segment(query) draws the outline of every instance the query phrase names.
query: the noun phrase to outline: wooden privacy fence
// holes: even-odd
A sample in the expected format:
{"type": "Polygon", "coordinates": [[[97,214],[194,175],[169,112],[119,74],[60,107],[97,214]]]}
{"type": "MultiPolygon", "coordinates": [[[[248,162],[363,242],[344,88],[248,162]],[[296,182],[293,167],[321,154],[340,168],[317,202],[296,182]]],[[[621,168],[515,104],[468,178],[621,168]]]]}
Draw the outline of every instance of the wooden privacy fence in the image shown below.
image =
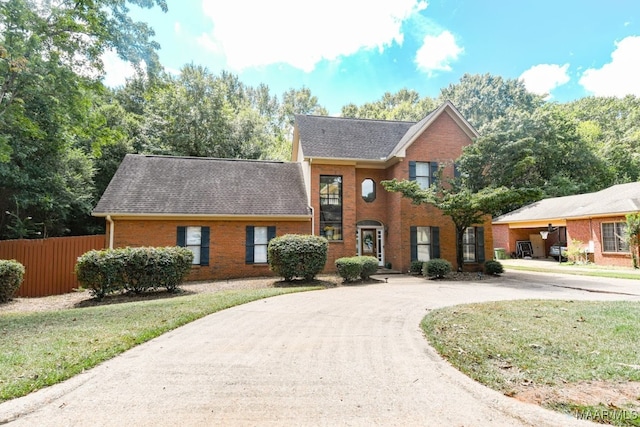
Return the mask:
{"type": "Polygon", "coordinates": [[[12,240],[0,241],[0,259],[14,259],[23,264],[25,268],[24,280],[16,295],[22,297],[37,297],[62,294],[70,292],[79,287],[74,271],[77,258],[84,253],[91,250],[105,248],[105,235],[100,235],[65,237],[30,240],[12,240]]]}

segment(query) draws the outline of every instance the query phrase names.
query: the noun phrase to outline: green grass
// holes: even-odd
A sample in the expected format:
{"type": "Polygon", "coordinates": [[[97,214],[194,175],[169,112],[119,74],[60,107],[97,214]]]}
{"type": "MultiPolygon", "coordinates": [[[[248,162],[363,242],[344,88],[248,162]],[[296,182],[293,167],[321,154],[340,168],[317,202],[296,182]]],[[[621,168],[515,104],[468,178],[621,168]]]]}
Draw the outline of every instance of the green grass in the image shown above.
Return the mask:
{"type": "Polygon", "coordinates": [[[601,266],[594,266],[592,267],[588,265],[580,266],[579,269],[572,269],[573,265],[564,263],[556,265],[560,268],[552,268],[536,267],[504,264],[505,270],[512,270],[531,271],[555,273],[559,272],[563,274],[599,277],[625,279],[640,280],[640,274],[636,272],[616,271],[615,269],[607,270],[603,270],[601,266]]]}
{"type": "Polygon", "coordinates": [[[132,302],[84,308],[32,313],[12,313],[0,315],[0,402],[25,395],[41,388],[60,382],[115,356],[137,345],[206,315],[231,307],[259,299],[288,293],[319,289],[319,287],[290,287],[232,291],[184,296],[141,302],[132,302]]]}
{"type": "MultiPolygon", "coordinates": [[[[460,370],[474,379],[496,390],[511,396],[518,387],[525,384],[558,386],[583,381],[640,381],[640,353],[637,348],[640,341],[640,302],[594,302],[529,300],[495,302],[449,307],[433,311],[423,319],[422,326],[428,339],[440,354],[460,370]]],[[[575,416],[576,407],[559,403],[553,408],[575,416]]],[[[598,407],[580,407],[581,413],[603,411],[598,407]]],[[[640,418],[629,420],[621,425],[640,425],[640,418]]]]}

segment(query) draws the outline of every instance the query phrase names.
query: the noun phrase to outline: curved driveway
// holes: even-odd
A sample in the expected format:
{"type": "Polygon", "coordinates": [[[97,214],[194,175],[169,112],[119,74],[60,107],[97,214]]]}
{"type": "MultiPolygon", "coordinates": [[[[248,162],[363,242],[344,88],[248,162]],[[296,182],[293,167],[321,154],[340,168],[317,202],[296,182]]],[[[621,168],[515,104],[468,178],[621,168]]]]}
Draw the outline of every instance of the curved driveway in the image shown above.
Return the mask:
{"type": "Polygon", "coordinates": [[[571,299],[640,299],[640,282],[508,271],[501,280],[488,279],[471,282],[435,282],[403,276],[390,276],[388,283],[339,288],[280,296],[243,305],[208,316],[150,341],[66,382],[0,405],[0,423],[12,420],[11,425],[81,426],[268,425],[339,425],[530,426],[585,425],[581,421],[503,396],[474,382],[444,362],[426,342],[419,327],[420,320],[430,309],[453,304],[504,299],[540,298],[571,299]],[[614,293],[587,292],[583,289],[605,291],[614,293]]]}

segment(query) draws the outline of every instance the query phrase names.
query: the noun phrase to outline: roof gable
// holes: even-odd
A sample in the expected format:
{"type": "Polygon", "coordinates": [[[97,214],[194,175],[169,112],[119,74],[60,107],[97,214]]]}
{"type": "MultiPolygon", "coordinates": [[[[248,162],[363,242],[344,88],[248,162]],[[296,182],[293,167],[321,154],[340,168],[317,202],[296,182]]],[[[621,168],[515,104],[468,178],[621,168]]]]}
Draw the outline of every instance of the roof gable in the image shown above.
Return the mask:
{"type": "Polygon", "coordinates": [[[295,163],[186,157],[130,155],[125,157],[93,212],[97,217],[112,214],[185,215],[274,216],[309,215],[308,202],[300,165],[295,163]]]}
{"type": "Polygon", "coordinates": [[[404,157],[407,148],[443,113],[449,114],[460,128],[472,139],[480,135],[462,116],[449,100],[442,105],[418,122],[395,121],[347,118],[323,116],[296,115],[296,128],[294,134],[294,154],[300,149],[306,158],[346,159],[380,161],[385,161],[392,157],[404,157]]]}

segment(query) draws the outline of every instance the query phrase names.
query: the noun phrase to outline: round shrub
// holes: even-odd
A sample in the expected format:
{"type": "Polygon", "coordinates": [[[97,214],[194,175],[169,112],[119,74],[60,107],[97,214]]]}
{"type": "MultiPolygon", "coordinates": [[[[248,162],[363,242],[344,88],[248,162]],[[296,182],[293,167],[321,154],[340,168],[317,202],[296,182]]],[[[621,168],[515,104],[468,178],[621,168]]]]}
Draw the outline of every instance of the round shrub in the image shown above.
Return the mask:
{"type": "Polygon", "coordinates": [[[268,256],[270,269],[286,281],[289,281],[296,277],[309,281],[314,279],[316,275],[324,269],[327,260],[328,246],[328,242],[326,238],[319,236],[308,235],[288,234],[271,239],[268,248],[268,256]]]}
{"type": "Polygon", "coordinates": [[[362,266],[360,262],[357,257],[344,257],[336,260],[335,263],[338,274],[342,277],[345,282],[349,282],[355,280],[359,278],[362,271],[362,266]]]}
{"type": "Polygon", "coordinates": [[[21,263],[15,260],[0,260],[0,304],[11,300],[22,283],[24,277],[25,269],[21,263]]]}
{"type": "Polygon", "coordinates": [[[426,277],[433,278],[442,278],[452,271],[452,266],[450,262],[444,259],[436,258],[438,259],[432,259],[425,263],[425,268],[423,269],[423,273],[426,277]]]}
{"type": "Polygon", "coordinates": [[[360,275],[361,279],[365,280],[369,279],[371,275],[375,274],[378,268],[378,259],[374,257],[370,256],[361,256],[358,257],[361,264],[361,271],[360,275]]]}
{"type": "Polygon", "coordinates": [[[411,262],[409,273],[419,274],[422,274],[424,261],[415,260],[411,262]]]}
{"type": "Polygon", "coordinates": [[[491,275],[495,275],[496,276],[502,274],[504,271],[503,265],[498,261],[492,260],[487,260],[484,264],[485,274],[491,275]]]}

